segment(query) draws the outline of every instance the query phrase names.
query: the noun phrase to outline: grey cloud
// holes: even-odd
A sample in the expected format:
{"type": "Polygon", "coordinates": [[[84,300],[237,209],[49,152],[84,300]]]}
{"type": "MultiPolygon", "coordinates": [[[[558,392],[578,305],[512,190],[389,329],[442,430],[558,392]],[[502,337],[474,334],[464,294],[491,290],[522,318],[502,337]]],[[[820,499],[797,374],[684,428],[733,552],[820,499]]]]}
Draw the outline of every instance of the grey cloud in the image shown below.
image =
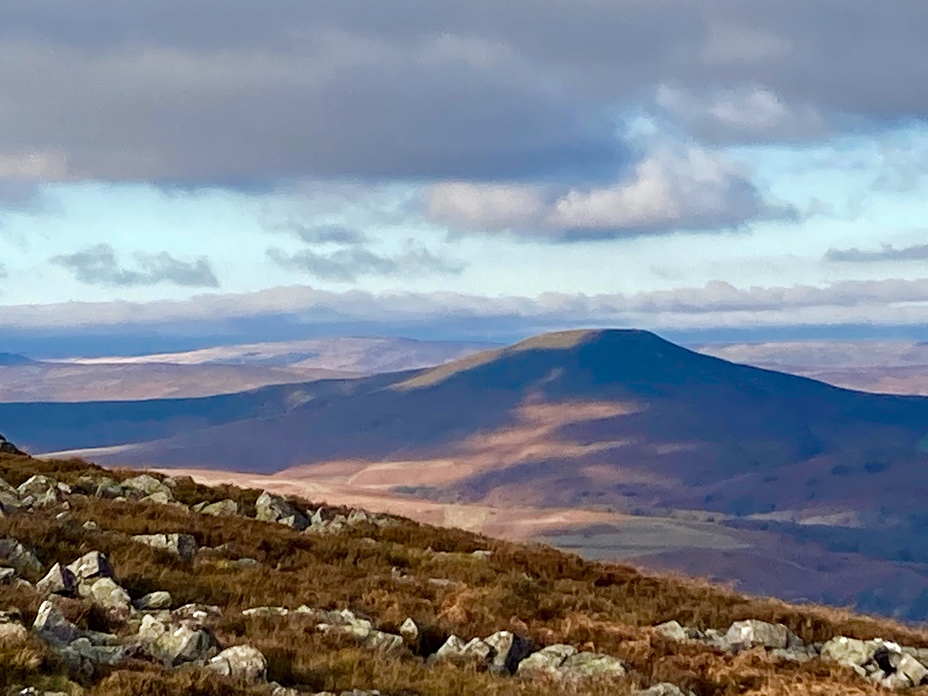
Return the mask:
{"type": "Polygon", "coordinates": [[[356,246],[325,253],[305,249],[290,254],[278,248],[272,248],[267,251],[268,258],[280,266],[304,272],[318,279],[339,282],[352,282],[362,276],[407,276],[422,273],[458,273],[463,270],[463,266],[455,264],[435,255],[426,249],[409,249],[397,255],[378,254],[366,248],[356,246]]]}
{"type": "MultiPolygon", "coordinates": [[[[357,177],[372,179],[590,179],[623,169],[630,156],[616,140],[614,120],[623,110],[638,108],[660,85],[673,85],[704,104],[715,95],[756,89],[791,112],[794,126],[765,128],[763,103],[729,104],[715,139],[815,136],[794,113],[819,116],[832,128],[841,127],[841,114],[886,124],[928,117],[928,91],[915,88],[928,78],[928,6],[921,0],[876,3],[871,0],[782,0],[775,3],[672,0],[665,2],[566,0],[475,0],[471,2],[280,0],[272,12],[248,0],[227,0],[220,14],[208,0],[141,0],[127,4],[100,0],[8,0],[0,5],[0,87],[7,107],[0,118],[0,161],[66,162],[65,172],[48,169],[44,178],[139,180],[193,184],[251,185],[288,178],[357,177]]],[[[697,132],[709,133],[709,123],[690,123],[697,132]]]]}
{"type": "Polygon", "coordinates": [[[361,245],[367,243],[369,239],[365,233],[357,228],[339,225],[327,225],[309,226],[292,223],[283,228],[294,234],[307,244],[324,244],[361,245]]]}
{"type": "Polygon", "coordinates": [[[928,244],[914,245],[900,248],[884,243],[878,250],[866,250],[858,248],[841,249],[831,248],[825,253],[825,260],[831,262],[856,263],[869,263],[885,261],[901,261],[924,260],[928,259],[928,244]]]}
{"type": "Polygon", "coordinates": [[[204,256],[189,262],[177,259],[166,252],[156,254],[134,253],[135,267],[130,268],[121,265],[113,247],[107,244],[100,244],[75,253],[53,256],[50,261],[72,272],[80,282],[92,285],[121,286],[125,287],[150,285],[164,283],[190,287],[219,287],[219,282],[208,260],[204,256]]]}

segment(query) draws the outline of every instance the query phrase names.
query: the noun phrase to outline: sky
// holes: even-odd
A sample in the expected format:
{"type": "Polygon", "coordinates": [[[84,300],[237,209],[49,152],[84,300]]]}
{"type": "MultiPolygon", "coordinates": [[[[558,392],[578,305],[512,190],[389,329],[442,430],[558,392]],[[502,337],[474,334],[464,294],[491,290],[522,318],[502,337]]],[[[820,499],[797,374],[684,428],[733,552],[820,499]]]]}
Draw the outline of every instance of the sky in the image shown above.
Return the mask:
{"type": "Polygon", "coordinates": [[[0,331],[0,349],[60,355],[180,350],[216,343],[362,334],[504,340],[552,329],[582,326],[635,326],[677,337],[928,336],[928,153],[928,5],[922,0],[780,0],[774,2],[601,0],[338,1],[278,0],[273,7],[251,0],[84,0],[5,0],[0,6],[0,331]]]}

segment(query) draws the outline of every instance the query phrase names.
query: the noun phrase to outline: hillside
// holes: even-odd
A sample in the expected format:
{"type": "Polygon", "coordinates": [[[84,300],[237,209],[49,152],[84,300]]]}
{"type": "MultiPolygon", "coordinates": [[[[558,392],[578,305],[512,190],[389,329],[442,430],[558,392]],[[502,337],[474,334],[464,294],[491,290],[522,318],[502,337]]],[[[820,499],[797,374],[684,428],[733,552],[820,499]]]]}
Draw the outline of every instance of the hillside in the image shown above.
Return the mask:
{"type": "Polygon", "coordinates": [[[412,696],[541,694],[678,696],[682,695],[883,694],[883,686],[928,694],[914,685],[925,679],[928,633],[882,620],[744,596],[702,583],[642,574],[627,567],[585,561],[543,546],[512,544],[468,533],[296,499],[288,501],[255,490],[203,487],[187,479],[102,470],[77,460],[42,462],[24,456],[0,455],[1,564],[0,604],[9,608],[0,615],[0,684],[10,693],[58,693],[118,696],[161,694],[298,696],[323,692],[412,696]]]}

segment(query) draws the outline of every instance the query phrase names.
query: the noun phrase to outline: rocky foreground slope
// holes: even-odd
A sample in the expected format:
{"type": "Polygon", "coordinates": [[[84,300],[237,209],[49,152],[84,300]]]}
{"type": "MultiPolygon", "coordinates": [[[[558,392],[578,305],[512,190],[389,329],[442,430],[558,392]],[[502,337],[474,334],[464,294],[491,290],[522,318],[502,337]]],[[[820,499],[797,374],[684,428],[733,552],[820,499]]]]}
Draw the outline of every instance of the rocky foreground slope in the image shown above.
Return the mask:
{"type": "Polygon", "coordinates": [[[731,694],[875,694],[891,689],[928,694],[928,632],[831,610],[743,597],[723,589],[689,581],[645,576],[625,567],[588,562],[543,546],[519,546],[459,531],[418,525],[405,519],[285,499],[261,491],[198,486],[190,479],[103,470],[81,461],[41,462],[7,449],[0,466],[0,687],[13,694],[169,694],[294,696],[298,694],[645,694],[652,696],[731,694]]]}

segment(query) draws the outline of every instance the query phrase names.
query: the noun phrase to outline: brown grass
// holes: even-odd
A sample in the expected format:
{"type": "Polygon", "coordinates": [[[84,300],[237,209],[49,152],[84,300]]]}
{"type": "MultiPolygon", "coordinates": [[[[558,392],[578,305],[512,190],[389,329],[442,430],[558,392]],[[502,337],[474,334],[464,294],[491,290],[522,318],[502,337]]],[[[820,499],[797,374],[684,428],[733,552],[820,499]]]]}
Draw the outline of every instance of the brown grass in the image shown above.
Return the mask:
{"type": "MultiPolygon", "coordinates": [[[[627,567],[593,562],[540,545],[517,545],[451,529],[430,527],[403,520],[394,527],[358,529],[335,535],[302,534],[274,524],[193,514],[176,507],[73,496],[69,521],[55,521],[55,509],[0,518],[0,536],[11,536],[36,549],[45,567],[57,561],[68,562],[91,549],[103,550],[112,560],[118,579],[134,597],[155,590],[170,590],[177,606],[191,601],[219,605],[225,613],[215,629],[222,644],[248,643],[262,650],[269,659],[269,678],[310,690],[380,689],[386,694],[444,695],[449,694],[622,694],[654,682],[671,681],[700,695],[873,694],[881,692],[847,670],[819,662],[803,665],[778,663],[760,650],[732,656],[698,644],[678,644],[661,637],[648,627],[674,618],[687,626],[725,628],[734,620],[752,618],[784,623],[806,641],[821,641],[842,633],[862,638],[881,637],[916,646],[928,646],[928,631],[823,607],[798,607],[776,600],[752,598],[702,582],[646,575],[627,567]],[[426,665],[423,658],[452,633],[468,638],[504,629],[522,632],[540,645],[562,642],[619,656],[633,666],[633,676],[623,684],[553,685],[494,676],[472,665],[426,665]],[[381,656],[345,640],[317,634],[312,625],[297,618],[242,618],[239,610],[267,604],[295,608],[302,604],[325,609],[350,608],[369,617],[381,629],[392,631],[409,615],[423,628],[422,645],[401,656],[381,656]],[[227,551],[202,553],[185,565],[167,554],[129,541],[128,535],[156,532],[191,532],[203,548],[227,545],[227,551]],[[231,564],[232,559],[256,558],[258,566],[242,568],[231,564]],[[487,560],[474,559],[469,552],[490,548],[494,554],[487,560]],[[428,582],[431,577],[452,580],[456,584],[440,588],[428,582]],[[94,519],[103,529],[89,532],[80,525],[94,519]],[[398,568],[408,579],[397,579],[391,569],[398,568]]],[[[92,683],[90,693],[102,696],[187,693],[213,696],[247,693],[218,677],[192,672],[166,674],[151,666],[134,665],[92,683]]],[[[14,648],[0,645],[0,685],[31,683],[63,671],[40,642],[14,648]]],[[[41,471],[80,487],[81,476],[107,474],[119,479],[136,472],[106,472],[79,461],[44,461],[0,456],[0,475],[14,485],[41,471]]],[[[207,488],[185,480],[174,492],[186,504],[229,497],[252,507],[258,491],[207,488]]],[[[0,608],[16,607],[28,622],[34,617],[40,598],[26,589],[0,586],[0,608]]],[[[79,601],[64,604],[71,618],[92,629],[107,629],[106,618],[79,601]]]]}

